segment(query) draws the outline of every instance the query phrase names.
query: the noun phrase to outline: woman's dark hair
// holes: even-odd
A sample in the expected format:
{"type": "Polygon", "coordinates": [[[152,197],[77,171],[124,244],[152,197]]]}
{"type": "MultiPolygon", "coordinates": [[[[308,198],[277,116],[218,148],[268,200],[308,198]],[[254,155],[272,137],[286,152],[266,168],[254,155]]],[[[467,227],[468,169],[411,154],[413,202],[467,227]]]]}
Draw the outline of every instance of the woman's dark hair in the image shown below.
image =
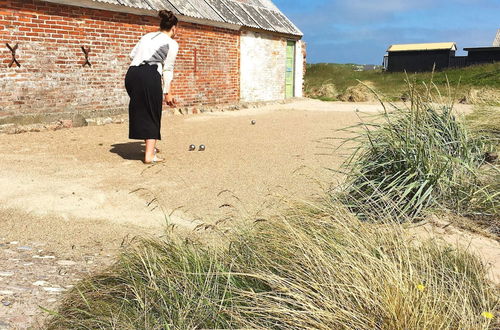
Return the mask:
{"type": "Polygon", "coordinates": [[[158,15],[161,18],[160,27],[161,30],[167,31],[171,30],[172,27],[177,25],[178,24],[178,20],[174,13],[172,11],[166,10],[161,10],[158,15]]]}

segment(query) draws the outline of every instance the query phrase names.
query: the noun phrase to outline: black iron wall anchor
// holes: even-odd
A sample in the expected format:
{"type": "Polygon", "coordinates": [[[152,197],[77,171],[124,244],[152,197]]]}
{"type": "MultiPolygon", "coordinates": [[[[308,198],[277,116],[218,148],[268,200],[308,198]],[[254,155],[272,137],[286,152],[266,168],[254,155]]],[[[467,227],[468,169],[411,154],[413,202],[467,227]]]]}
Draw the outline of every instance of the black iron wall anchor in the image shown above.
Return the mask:
{"type": "Polygon", "coordinates": [[[92,65],[89,60],[89,54],[91,50],[90,47],[86,49],[84,46],[81,46],[81,48],[85,56],[85,63],[81,66],[85,67],[87,64],[90,67],[92,67],[92,65]]]}
{"type": "Polygon", "coordinates": [[[17,44],[13,47],[11,47],[7,42],[6,45],[8,47],[12,54],[12,59],[8,66],[9,68],[13,66],[14,63],[15,65],[16,63],[17,67],[22,67],[16,58],[16,52],[18,48],[18,44],[17,44]]]}

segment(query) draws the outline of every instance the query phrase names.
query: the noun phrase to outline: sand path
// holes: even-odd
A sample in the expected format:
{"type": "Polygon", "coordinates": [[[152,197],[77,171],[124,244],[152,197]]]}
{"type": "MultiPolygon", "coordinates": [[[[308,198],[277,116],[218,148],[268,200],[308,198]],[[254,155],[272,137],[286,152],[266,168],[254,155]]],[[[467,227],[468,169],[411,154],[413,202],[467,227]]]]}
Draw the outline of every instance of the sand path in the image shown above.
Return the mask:
{"type": "MultiPolygon", "coordinates": [[[[340,138],[346,135],[336,130],[358,123],[358,112],[373,112],[382,110],[379,104],[358,104],[301,100],[291,103],[238,111],[187,116],[168,116],[164,118],[161,147],[165,163],[147,167],[141,161],[141,143],[127,140],[127,124],[117,124],[14,135],[0,135],[0,261],[0,329],[30,324],[40,312],[36,305],[50,307],[58,300],[54,298],[88,272],[106,265],[124,242],[139,234],[162,235],[167,222],[189,233],[199,224],[261,217],[280,209],[280,196],[302,199],[321,193],[336,176],[329,168],[337,169],[343,160],[343,154],[334,151],[340,142],[324,138],[340,138]],[[190,143],[208,146],[205,152],[188,152],[190,143]]],[[[488,241],[487,262],[500,266],[500,249],[497,242],[488,241]]]]}

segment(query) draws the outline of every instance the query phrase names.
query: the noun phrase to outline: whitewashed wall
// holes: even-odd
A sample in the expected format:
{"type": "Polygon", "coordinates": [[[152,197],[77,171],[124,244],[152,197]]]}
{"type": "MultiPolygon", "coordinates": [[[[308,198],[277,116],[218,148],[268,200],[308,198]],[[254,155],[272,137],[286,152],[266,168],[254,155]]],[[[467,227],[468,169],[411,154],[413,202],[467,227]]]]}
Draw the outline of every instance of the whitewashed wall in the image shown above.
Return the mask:
{"type": "MultiPolygon", "coordinates": [[[[240,82],[241,100],[245,102],[268,101],[283,100],[285,97],[285,80],[287,39],[253,31],[242,31],[240,42],[241,46],[240,63],[240,82]]],[[[302,41],[297,41],[295,51],[295,84],[294,89],[295,97],[303,97],[304,64],[303,49],[304,45],[302,41]]]]}
{"type": "Polygon", "coordinates": [[[286,40],[258,32],[242,31],[241,39],[241,53],[240,57],[241,65],[240,78],[241,90],[241,100],[245,102],[268,101],[284,99],[285,95],[285,77],[286,55],[286,40]]]}
{"type": "Polygon", "coordinates": [[[296,42],[295,55],[295,66],[294,97],[303,97],[304,72],[304,60],[303,49],[305,46],[303,42],[299,40],[296,42]]]}

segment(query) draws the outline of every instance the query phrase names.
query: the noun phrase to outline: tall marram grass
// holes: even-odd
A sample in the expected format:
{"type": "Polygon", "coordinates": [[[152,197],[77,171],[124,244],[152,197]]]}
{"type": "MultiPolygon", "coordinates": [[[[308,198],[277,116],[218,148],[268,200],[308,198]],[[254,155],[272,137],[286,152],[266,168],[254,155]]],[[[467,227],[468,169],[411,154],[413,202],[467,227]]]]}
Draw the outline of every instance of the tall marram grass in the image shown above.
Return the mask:
{"type": "Polygon", "coordinates": [[[405,106],[392,105],[390,109],[362,120],[360,124],[347,130],[356,132],[354,136],[346,141],[355,143],[355,150],[346,163],[347,179],[345,188],[347,204],[360,216],[388,216],[404,221],[421,217],[427,209],[434,207],[442,207],[462,215],[498,216],[500,204],[500,192],[490,185],[498,179],[498,169],[492,165],[485,166],[485,154],[493,150],[492,137],[488,137],[470,129],[461,116],[453,110],[452,97],[446,98],[430,88],[418,92],[416,86],[410,83],[409,88],[411,102],[405,106]]]}
{"type": "Polygon", "coordinates": [[[498,293],[486,278],[486,270],[478,259],[461,250],[432,241],[420,242],[408,236],[400,225],[394,223],[382,224],[362,222],[338,202],[298,205],[285,214],[264,222],[257,222],[226,237],[228,243],[211,247],[173,238],[165,241],[146,241],[124,252],[115,265],[103,273],[83,280],[65,298],[60,308],[48,325],[48,329],[185,329],[208,328],[334,329],[487,329],[496,327],[495,321],[483,316],[485,312],[495,314],[499,307],[498,293]]]}

